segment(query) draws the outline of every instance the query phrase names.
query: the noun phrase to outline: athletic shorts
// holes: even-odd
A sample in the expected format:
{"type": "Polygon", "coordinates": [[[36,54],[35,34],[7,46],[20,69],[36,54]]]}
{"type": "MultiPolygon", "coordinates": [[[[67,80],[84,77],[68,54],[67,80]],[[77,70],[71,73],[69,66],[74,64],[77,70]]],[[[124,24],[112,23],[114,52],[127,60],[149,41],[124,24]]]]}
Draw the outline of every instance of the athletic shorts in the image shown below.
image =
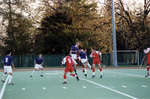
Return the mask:
{"type": "Polygon", "coordinates": [[[74,71],[73,66],[68,66],[65,68],[65,72],[73,72],[74,71]]]}
{"type": "Polygon", "coordinates": [[[150,63],[147,63],[147,66],[150,66],[150,63]]]}
{"type": "Polygon", "coordinates": [[[81,59],[81,63],[84,64],[87,62],[87,59],[81,59]]]}
{"type": "Polygon", "coordinates": [[[4,66],[4,73],[12,73],[12,67],[10,66],[4,66]]]}
{"type": "Polygon", "coordinates": [[[35,64],[35,67],[33,68],[38,69],[42,68],[44,67],[40,64],[35,64]]]}
{"type": "Polygon", "coordinates": [[[73,60],[77,60],[77,55],[75,54],[71,54],[71,56],[73,60]]]}
{"type": "Polygon", "coordinates": [[[93,60],[93,64],[99,64],[97,65],[101,64],[100,60],[93,60]]]}

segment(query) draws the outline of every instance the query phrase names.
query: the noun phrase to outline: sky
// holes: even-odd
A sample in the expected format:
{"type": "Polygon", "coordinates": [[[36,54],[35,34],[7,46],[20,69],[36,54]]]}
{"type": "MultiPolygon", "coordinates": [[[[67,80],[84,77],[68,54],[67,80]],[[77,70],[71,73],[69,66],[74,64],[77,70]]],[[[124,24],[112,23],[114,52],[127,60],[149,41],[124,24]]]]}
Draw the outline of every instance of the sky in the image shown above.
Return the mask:
{"type": "MultiPolygon", "coordinates": [[[[144,0],[122,0],[125,5],[126,9],[128,5],[128,8],[129,6],[130,10],[133,10],[138,8],[144,5],[144,0]]],[[[102,6],[105,0],[96,0],[100,3],[97,5],[102,6]]],[[[113,0],[116,1],[118,0],[113,0]]]]}

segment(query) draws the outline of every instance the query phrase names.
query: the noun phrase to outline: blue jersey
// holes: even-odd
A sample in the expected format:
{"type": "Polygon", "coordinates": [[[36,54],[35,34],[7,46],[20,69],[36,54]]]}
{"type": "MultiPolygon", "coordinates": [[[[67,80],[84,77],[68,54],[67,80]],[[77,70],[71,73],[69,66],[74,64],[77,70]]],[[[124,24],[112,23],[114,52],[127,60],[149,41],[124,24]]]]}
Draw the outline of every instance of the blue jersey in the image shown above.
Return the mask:
{"type": "Polygon", "coordinates": [[[35,59],[35,63],[38,64],[42,64],[43,62],[43,58],[38,57],[35,59]]]}
{"type": "Polygon", "coordinates": [[[77,53],[79,49],[79,48],[73,45],[72,44],[71,52],[72,50],[72,54],[77,54],[77,53]]]}
{"type": "Polygon", "coordinates": [[[82,59],[86,59],[87,55],[86,52],[82,51],[80,53],[80,58],[82,59]]]}
{"type": "Polygon", "coordinates": [[[6,56],[3,58],[3,62],[5,66],[11,66],[12,64],[12,56],[6,56]]]}

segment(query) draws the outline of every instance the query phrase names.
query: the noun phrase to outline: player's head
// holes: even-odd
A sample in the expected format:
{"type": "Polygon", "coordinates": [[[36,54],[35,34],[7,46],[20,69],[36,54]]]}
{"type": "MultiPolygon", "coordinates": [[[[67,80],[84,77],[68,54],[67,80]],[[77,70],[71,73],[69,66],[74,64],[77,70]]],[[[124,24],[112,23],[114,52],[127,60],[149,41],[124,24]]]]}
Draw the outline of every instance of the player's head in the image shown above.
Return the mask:
{"type": "Polygon", "coordinates": [[[76,46],[79,47],[80,43],[78,42],[76,42],[76,46]]]}
{"type": "Polygon", "coordinates": [[[84,48],[84,51],[87,52],[87,49],[84,48]]]}
{"type": "Polygon", "coordinates": [[[91,47],[91,51],[94,51],[96,49],[92,48],[91,47]]]}
{"type": "Polygon", "coordinates": [[[11,56],[11,50],[8,50],[6,53],[6,55],[11,56]]]}
{"type": "Polygon", "coordinates": [[[41,52],[39,55],[40,59],[42,56],[41,52]]]}

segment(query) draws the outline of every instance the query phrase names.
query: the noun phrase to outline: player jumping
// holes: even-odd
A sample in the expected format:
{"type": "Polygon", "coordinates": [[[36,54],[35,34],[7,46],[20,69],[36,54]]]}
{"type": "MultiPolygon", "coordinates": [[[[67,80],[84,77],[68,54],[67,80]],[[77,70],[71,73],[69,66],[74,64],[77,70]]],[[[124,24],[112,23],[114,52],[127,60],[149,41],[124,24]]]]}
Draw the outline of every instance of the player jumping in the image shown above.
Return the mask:
{"type": "Polygon", "coordinates": [[[92,69],[93,73],[92,78],[96,77],[95,76],[95,66],[97,63],[100,73],[100,77],[101,79],[103,75],[102,71],[101,62],[100,55],[101,57],[101,52],[99,51],[97,51],[93,49],[92,50],[90,57],[92,57],[93,63],[92,62],[93,66],[92,69]]]}
{"type": "Polygon", "coordinates": [[[74,63],[72,57],[71,59],[70,55],[68,55],[62,60],[62,64],[65,64],[66,66],[64,72],[64,80],[63,84],[67,84],[67,79],[66,81],[67,77],[67,74],[69,71],[74,78],[75,76],[78,81],[79,79],[79,78],[74,72],[74,68],[73,67],[74,63]]]}
{"type": "Polygon", "coordinates": [[[91,70],[91,66],[88,61],[86,50],[81,49],[80,54],[79,60],[80,59],[83,66],[83,70],[85,74],[84,74],[86,78],[87,76],[87,65],[91,70]]]}
{"type": "Polygon", "coordinates": [[[35,63],[34,69],[31,74],[30,77],[32,77],[33,73],[36,71],[40,71],[41,75],[40,73],[40,76],[43,77],[43,59],[42,54],[38,54],[40,55],[36,58],[35,59],[34,63],[35,63]]]}
{"type": "Polygon", "coordinates": [[[2,76],[2,80],[0,80],[4,83],[6,79],[7,73],[9,75],[8,84],[10,85],[14,85],[14,83],[12,81],[12,74],[13,76],[12,68],[15,68],[13,62],[12,63],[13,59],[11,55],[11,51],[8,51],[6,56],[4,57],[2,61],[4,66],[4,71],[2,76]]]}
{"type": "Polygon", "coordinates": [[[72,59],[74,63],[74,67],[73,65],[76,76],[77,74],[76,68],[77,66],[77,59],[78,59],[77,55],[79,51],[79,47],[80,43],[78,42],[77,41],[76,45],[72,45],[70,52],[72,59]]]}
{"type": "Polygon", "coordinates": [[[150,48],[148,48],[144,50],[144,52],[147,56],[147,65],[146,69],[147,69],[145,77],[149,77],[150,76],[149,72],[150,68],[150,48]]]}

